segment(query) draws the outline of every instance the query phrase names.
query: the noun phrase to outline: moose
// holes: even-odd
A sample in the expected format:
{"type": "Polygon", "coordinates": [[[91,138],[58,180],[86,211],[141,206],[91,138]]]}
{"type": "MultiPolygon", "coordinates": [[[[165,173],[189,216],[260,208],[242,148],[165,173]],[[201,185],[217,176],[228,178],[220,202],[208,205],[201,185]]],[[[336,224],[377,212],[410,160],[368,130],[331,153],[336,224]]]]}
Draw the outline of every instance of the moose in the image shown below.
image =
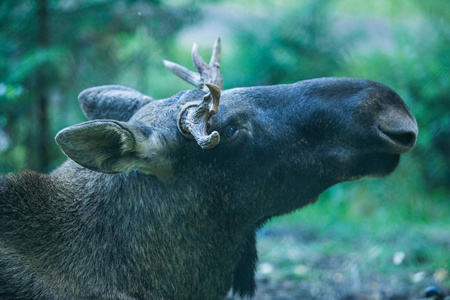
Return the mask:
{"type": "Polygon", "coordinates": [[[369,176],[381,177],[390,173],[399,165],[400,156],[414,146],[418,133],[416,121],[398,94],[383,84],[368,80],[349,78],[319,78],[288,84],[239,88],[224,90],[220,66],[220,40],[216,41],[210,63],[203,61],[194,43],[192,57],[197,73],[175,63],[164,61],[166,67],[184,80],[194,85],[196,89],[180,92],[170,98],[157,100],[130,88],[119,86],[101,86],[83,90],[78,99],[88,121],[61,130],[56,137],[57,144],[68,157],[67,161],[47,175],[28,171],[0,176],[0,299],[223,299],[231,289],[235,295],[253,297],[255,292],[256,233],[269,219],[288,213],[315,202],[323,191],[336,184],[369,176]]]}

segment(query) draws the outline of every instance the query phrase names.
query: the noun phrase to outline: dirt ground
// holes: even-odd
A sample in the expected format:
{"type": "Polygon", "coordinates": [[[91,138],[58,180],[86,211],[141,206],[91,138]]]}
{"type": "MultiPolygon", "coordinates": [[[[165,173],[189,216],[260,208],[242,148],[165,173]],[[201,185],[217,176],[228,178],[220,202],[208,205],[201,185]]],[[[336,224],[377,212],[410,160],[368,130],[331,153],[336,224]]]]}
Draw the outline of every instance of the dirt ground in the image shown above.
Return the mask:
{"type": "MultiPolygon", "coordinates": [[[[309,232],[295,232],[278,229],[274,230],[268,229],[258,239],[259,264],[256,276],[257,290],[254,300],[292,300],[296,299],[339,300],[412,300],[420,299],[450,300],[450,288],[443,285],[438,276],[448,276],[447,270],[427,270],[420,272],[409,266],[401,267],[392,266],[388,271],[381,266],[359,259],[355,259],[355,254],[362,249],[355,250],[354,245],[349,244],[348,253],[339,252],[335,254],[331,254],[324,249],[319,237],[309,237],[309,232]],[[433,286],[437,287],[440,293],[439,297],[426,297],[426,289],[433,286]],[[322,246],[315,247],[318,243],[322,246]]],[[[242,299],[229,295],[228,299],[242,299]]]]}
{"type": "Polygon", "coordinates": [[[300,281],[284,280],[275,282],[267,278],[259,278],[257,281],[258,288],[254,299],[263,300],[275,299],[280,300],[309,299],[338,300],[408,300],[412,299],[416,300],[421,299],[444,299],[445,295],[450,297],[450,291],[441,289],[442,297],[432,297],[426,298],[424,292],[427,287],[421,288],[415,288],[395,287],[378,283],[374,284],[365,284],[357,291],[352,290],[351,286],[344,282],[340,284],[328,281],[322,282],[313,282],[306,280],[300,281]]]}
{"type": "MultiPolygon", "coordinates": [[[[320,280],[282,278],[272,278],[275,276],[257,274],[256,278],[257,282],[257,290],[253,299],[258,300],[292,300],[297,299],[310,300],[417,300],[421,299],[440,300],[450,300],[450,289],[435,286],[436,284],[432,278],[424,278],[420,284],[413,284],[399,283],[396,285],[392,285],[392,278],[388,279],[379,274],[373,274],[370,280],[364,281],[357,287],[353,281],[342,280],[339,270],[335,270],[329,269],[330,277],[320,280]],[[441,297],[425,297],[425,290],[433,286],[437,287],[441,294],[441,297]]],[[[242,300],[239,296],[233,297],[230,295],[228,299],[242,300]]]]}

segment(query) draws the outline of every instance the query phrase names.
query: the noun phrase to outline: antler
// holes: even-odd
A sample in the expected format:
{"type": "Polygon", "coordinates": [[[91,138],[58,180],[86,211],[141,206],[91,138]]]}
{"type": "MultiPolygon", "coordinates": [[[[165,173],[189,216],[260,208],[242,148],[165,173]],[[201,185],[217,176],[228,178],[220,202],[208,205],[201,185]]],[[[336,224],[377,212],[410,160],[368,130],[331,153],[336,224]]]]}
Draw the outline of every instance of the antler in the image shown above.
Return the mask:
{"type": "Polygon", "coordinates": [[[164,60],[163,62],[166,68],[184,80],[193,85],[203,90],[208,91],[206,84],[213,84],[219,87],[220,90],[223,90],[223,80],[222,75],[220,69],[220,63],[221,45],[220,38],[218,38],[215,43],[212,54],[211,59],[209,64],[205,63],[205,62],[201,57],[199,53],[198,47],[195,42],[192,49],[192,59],[195,67],[199,73],[196,73],[182,66],[172,62],[164,60]]]}
{"type": "Polygon", "coordinates": [[[214,131],[209,135],[207,131],[207,125],[211,116],[217,113],[218,109],[220,94],[220,89],[215,85],[206,83],[205,86],[209,89],[209,93],[205,95],[200,103],[196,102],[190,102],[185,105],[178,114],[177,121],[178,128],[181,134],[186,137],[191,139],[195,139],[200,146],[204,149],[210,149],[217,145],[220,141],[220,136],[218,132],[214,131]]]}
{"type": "Polygon", "coordinates": [[[218,112],[219,101],[221,93],[220,91],[223,90],[223,81],[220,69],[220,54],[221,50],[220,39],[218,38],[215,43],[210,63],[206,64],[202,58],[200,57],[197,44],[194,43],[192,51],[192,57],[194,65],[199,73],[195,73],[182,66],[175,63],[164,60],[164,65],[171,71],[182,79],[207,92],[201,101],[197,101],[186,103],[182,108],[178,115],[177,120],[178,129],[183,136],[191,139],[195,139],[200,146],[204,149],[210,149],[217,145],[220,141],[220,135],[216,130],[208,135],[207,126],[211,116],[218,112]]]}

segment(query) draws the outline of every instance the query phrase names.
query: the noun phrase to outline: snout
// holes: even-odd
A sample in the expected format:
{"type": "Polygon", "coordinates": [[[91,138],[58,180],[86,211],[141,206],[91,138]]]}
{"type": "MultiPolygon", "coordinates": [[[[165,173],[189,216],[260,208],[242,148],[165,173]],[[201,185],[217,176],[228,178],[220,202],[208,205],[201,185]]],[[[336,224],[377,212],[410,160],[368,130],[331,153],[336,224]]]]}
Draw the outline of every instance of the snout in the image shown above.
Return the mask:
{"type": "Polygon", "coordinates": [[[407,109],[406,107],[401,109],[392,107],[389,108],[379,115],[378,126],[378,135],[382,140],[388,152],[398,154],[406,153],[413,148],[416,142],[418,134],[418,127],[415,119],[407,109]]]}

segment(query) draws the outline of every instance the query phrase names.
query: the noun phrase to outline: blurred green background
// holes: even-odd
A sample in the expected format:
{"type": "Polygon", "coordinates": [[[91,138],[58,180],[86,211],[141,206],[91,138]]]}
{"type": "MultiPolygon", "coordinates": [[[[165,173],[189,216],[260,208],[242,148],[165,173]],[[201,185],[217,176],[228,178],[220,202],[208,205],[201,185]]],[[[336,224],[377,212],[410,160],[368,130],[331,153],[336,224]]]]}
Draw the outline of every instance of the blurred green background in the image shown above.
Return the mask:
{"type": "Polygon", "coordinates": [[[341,274],[342,283],[347,278],[355,285],[354,263],[357,267],[358,277],[364,287],[364,271],[395,275],[393,280],[387,279],[389,286],[403,278],[404,287],[429,281],[442,286],[450,286],[450,100],[450,2],[446,0],[342,1],[254,0],[211,1],[55,0],[3,0],[0,4],[0,173],[30,169],[48,173],[66,159],[52,139],[61,128],[86,120],[78,105],[77,96],[83,89],[103,84],[120,84],[134,88],[155,98],[165,98],[190,87],[164,69],[161,60],[166,59],[191,67],[190,50],[193,42],[198,42],[202,56],[208,58],[216,36],[222,38],[222,68],[225,88],[286,83],[317,77],[332,76],[358,77],[382,82],[397,91],[417,118],[420,130],[418,142],[414,150],[404,156],[398,170],[386,179],[371,179],[338,185],[326,192],[318,203],[286,217],[275,219],[260,235],[261,261],[276,261],[283,278],[323,279],[324,274],[305,270],[317,270],[303,254],[291,257],[280,249],[274,257],[270,249],[276,248],[278,236],[295,236],[292,248],[304,243],[303,253],[321,252],[325,257],[338,254],[345,256],[349,271],[341,274]],[[315,236],[306,243],[297,236],[315,236]],[[302,228],[302,233],[292,234],[293,228],[302,228]],[[405,256],[398,265],[394,256],[405,256]],[[424,273],[420,281],[413,276],[424,273]],[[290,269],[292,265],[304,268],[290,269]]]}

